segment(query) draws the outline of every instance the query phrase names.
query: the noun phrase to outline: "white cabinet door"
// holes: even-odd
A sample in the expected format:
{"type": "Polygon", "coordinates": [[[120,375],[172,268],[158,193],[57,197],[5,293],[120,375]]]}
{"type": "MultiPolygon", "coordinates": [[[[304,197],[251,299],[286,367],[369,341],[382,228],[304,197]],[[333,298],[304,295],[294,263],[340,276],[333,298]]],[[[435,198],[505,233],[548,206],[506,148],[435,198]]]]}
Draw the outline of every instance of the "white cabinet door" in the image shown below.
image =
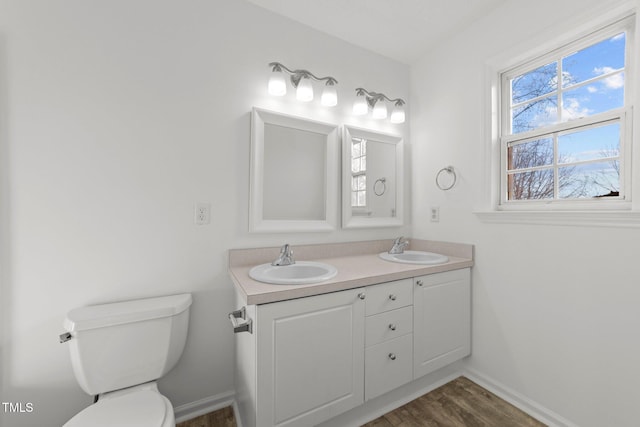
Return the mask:
{"type": "Polygon", "coordinates": [[[470,354],[470,269],[462,269],[414,278],[414,379],[425,375],[464,357],[470,354]]]}
{"type": "Polygon", "coordinates": [[[363,403],[364,399],[364,325],[365,301],[358,296],[363,290],[354,289],[345,291],[258,306],[255,332],[257,339],[257,426],[309,426],[317,424],[363,403]]]}

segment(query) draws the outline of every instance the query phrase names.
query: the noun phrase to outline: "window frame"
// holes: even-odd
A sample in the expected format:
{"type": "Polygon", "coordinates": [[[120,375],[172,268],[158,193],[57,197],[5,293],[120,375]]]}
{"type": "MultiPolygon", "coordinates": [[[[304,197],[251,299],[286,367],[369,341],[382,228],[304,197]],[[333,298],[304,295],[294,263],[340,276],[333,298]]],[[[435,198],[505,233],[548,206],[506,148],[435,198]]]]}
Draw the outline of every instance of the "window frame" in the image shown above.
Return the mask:
{"type": "MultiPolygon", "coordinates": [[[[497,72],[497,143],[499,147],[499,169],[497,210],[614,210],[631,209],[632,153],[632,114],[634,102],[634,79],[635,65],[638,59],[630,56],[635,47],[635,14],[627,13],[622,18],[599,25],[593,25],[588,33],[575,35],[554,48],[532,54],[497,72]],[[573,120],[564,121],[536,129],[514,134],[511,133],[511,79],[553,62],[561,63],[562,58],[614,36],[622,32],[626,32],[625,67],[624,106],[615,109],[573,120]],[[612,121],[620,121],[620,150],[619,154],[620,174],[620,195],[614,198],[560,199],[556,196],[552,199],[508,200],[508,146],[514,142],[531,140],[537,137],[551,137],[555,141],[558,135],[573,130],[585,129],[612,121]]],[[[557,173],[557,146],[554,142],[554,187],[558,188],[557,173]]],[[[569,90],[586,85],[593,80],[589,79],[565,90],[569,90]]],[[[560,98],[563,91],[560,83],[555,95],[560,98]]]]}

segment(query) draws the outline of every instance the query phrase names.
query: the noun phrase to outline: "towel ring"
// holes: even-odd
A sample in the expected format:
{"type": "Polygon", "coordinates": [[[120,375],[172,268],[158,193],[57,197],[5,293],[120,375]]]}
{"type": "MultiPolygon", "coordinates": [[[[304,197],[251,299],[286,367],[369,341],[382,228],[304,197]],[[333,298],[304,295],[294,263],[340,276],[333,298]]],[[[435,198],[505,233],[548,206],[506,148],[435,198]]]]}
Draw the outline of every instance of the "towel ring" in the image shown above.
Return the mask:
{"type": "Polygon", "coordinates": [[[386,189],[386,178],[379,178],[379,179],[375,181],[373,188],[376,196],[381,196],[385,193],[386,189]],[[377,184],[381,184],[380,186],[377,184]],[[378,189],[381,188],[380,190],[378,189]]]}
{"type": "Polygon", "coordinates": [[[447,167],[440,169],[436,176],[436,177],[435,181],[438,188],[444,191],[445,191],[449,190],[455,186],[457,180],[457,176],[453,166],[447,166],[447,167]],[[447,186],[444,186],[439,183],[440,177],[443,172],[446,172],[452,175],[453,175],[453,180],[451,184],[447,186]]]}

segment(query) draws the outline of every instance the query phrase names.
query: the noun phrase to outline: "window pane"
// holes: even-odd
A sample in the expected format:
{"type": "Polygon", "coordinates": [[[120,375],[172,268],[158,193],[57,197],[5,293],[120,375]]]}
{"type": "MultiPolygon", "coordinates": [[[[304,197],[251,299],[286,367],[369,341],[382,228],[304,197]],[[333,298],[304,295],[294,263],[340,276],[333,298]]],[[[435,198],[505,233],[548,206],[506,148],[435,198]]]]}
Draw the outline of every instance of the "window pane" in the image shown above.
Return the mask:
{"type": "Polygon", "coordinates": [[[366,193],[364,192],[358,192],[357,194],[358,202],[358,206],[366,206],[366,193]]]}
{"type": "Polygon", "coordinates": [[[562,61],[563,77],[563,87],[567,87],[587,80],[607,72],[624,68],[625,64],[625,44],[626,40],[625,33],[621,33],[617,35],[565,57],[562,61]]]}
{"type": "Polygon", "coordinates": [[[508,174],[508,200],[514,200],[550,199],[554,196],[554,184],[553,169],[545,169],[540,170],[508,174]]]}
{"type": "Polygon", "coordinates": [[[567,163],[611,157],[619,157],[620,123],[616,123],[574,132],[563,134],[558,137],[559,163],[567,163]]]}
{"type": "Polygon", "coordinates": [[[578,88],[564,92],[562,98],[563,109],[562,110],[562,121],[566,121],[588,116],[624,106],[624,73],[620,72],[578,88]]]}
{"type": "Polygon", "coordinates": [[[559,184],[559,198],[582,198],[605,197],[618,197],[620,186],[619,163],[616,159],[611,161],[569,166],[559,168],[560,179],[559,184]]]}
{"type": "Polygon", "coordinates": [[[511,170],[529,168],[550,165],[553,163],[553,142],[552,138],[543,138],[508,147],[508,169],[511,170]]]}
{"type": "Polygon", "coordinates": [[[354,158],[356,159],[352,159],[352,173],[355,173],[360,171],[361,170],[360,163],[360,158],[354,158]]]}
{"type": "Polygon", "coordinates": [[[352,146],[352,157],[355,158],[360,156],[361,154],[361,143],[354,140],[352,146]]]}
{"type": "Polygon", "coordinates": [[[357,194],[356,192],[352,192],[351,195],[351,205],[353,206],[357,206],[357,194]]]}
{"type": "Polygon", "coordinates": [[[366,188],[366,175],[361,175],[356,178],[358,178],[357,187],[358,190],[365,190],[366,188]]]}
{"type": "Polygon", "coordinates": [[[525,132],[556,123],[558,121],[557,104],[557,97],[553,96],[534,101],[517,107],[512,110],[512,134],[525,132]]]}
{"type": "Polygon", "coordinates": [[[515,105],[519,103],[551,93],[557,89],[557,62],[553,62],[511,79],[511,88],[512,96],[511,105],[515,105]]]}

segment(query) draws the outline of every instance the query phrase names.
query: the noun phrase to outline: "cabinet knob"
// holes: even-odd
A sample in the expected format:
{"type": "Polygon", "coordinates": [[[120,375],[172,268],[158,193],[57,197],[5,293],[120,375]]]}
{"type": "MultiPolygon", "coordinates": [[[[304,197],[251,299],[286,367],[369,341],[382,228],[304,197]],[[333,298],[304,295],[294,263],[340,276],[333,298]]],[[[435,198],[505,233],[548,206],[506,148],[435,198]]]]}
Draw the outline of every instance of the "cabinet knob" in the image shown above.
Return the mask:
{"type": "Polygon", "coordinates": [[[388,358],[389,356],[389,359],[393,361],[394,360],[396,360],[396,355],[393,353],[389,353],[388,358]]]}
{"type": "Polygon", "coordinates": [[[391,295],[390,293],[389,298],[391,301],[395,301],[396,299],[396,295],[392,294],[391,295]]]}
{"type": "Polygon", "coordinates": [[[419,286],[423,286],[423,281],[421,280],[417,280],[416,284],[419,286]]]}
{"type": "Polygon", "coordinates": [[[358,296],[359,299],[364,300],[366,296],[365,293],[359,293],[358,296]]]}
{"type": "Polygon", "coordinates": [[[388,326],[390,330],[395,331],[396,329],[396,325],[394,324],[389,324],[389,326],[388,326]]]}

